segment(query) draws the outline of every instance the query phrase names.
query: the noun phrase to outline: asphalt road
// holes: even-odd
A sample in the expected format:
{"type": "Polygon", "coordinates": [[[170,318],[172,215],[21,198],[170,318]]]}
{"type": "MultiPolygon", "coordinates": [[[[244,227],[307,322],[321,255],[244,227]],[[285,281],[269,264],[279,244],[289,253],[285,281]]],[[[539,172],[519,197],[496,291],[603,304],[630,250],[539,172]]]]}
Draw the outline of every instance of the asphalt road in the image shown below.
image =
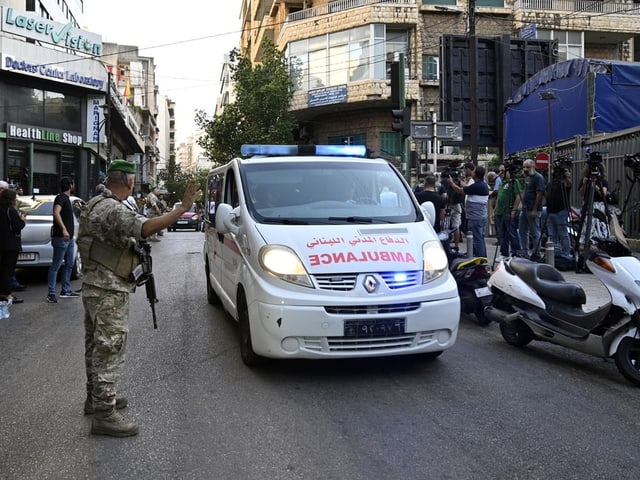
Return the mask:
{"type": "Polygon", "coordinates": [[[520,350],[504,343],[495,324],[482,328],[463,316],[457,344],[433,362],[411,357],[350,361],[317,361],[273,362],[260,370],[247,369],[241,362],[234,324],[219,310],[207,304],[201,256],[203,233],[171,232],[152,248],[160,302],[157,306],[159,329],[154,331],[143,289],[132,296],[129,354],[120,387],[131,403],[122,413],[140,423],[140,435],[124,439],[90,436],[90,418],[82,414],[84,391],[82,300],[61,298],[57,305],[46,304],[46,277],[41,272],[22,277],[28,284],[24,304],[13,306],[10,319],[0,321],[0,478],[8,479],[314,479],[639,479],[637,448],[640,422],[637,411],[639,390],[619,375],[613,361],[595,358],[538,342],[520,350]]]}

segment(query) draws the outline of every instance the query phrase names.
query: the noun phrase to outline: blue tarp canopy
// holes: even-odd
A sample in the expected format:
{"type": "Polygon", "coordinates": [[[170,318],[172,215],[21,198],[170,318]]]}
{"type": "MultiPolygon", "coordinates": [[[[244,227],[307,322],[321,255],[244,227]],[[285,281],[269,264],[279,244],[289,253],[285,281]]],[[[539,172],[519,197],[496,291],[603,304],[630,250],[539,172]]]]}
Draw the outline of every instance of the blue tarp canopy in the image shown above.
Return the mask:
{"type": "Polygon", "coordinates": [[[505,154],[517,153],[524,150],[548,146],[551,140],[550,129],[554,142],[571,138],[577,135],[588,135],[598,133],[610,133],[640,125],[640,63],[590,59],[575,59],[548,66],[534,75],[515,92],[505,105],[504,123],[505,131],[505,154]],[[545,100],[545,93],[552,93],[553,100],[545,100]]]}

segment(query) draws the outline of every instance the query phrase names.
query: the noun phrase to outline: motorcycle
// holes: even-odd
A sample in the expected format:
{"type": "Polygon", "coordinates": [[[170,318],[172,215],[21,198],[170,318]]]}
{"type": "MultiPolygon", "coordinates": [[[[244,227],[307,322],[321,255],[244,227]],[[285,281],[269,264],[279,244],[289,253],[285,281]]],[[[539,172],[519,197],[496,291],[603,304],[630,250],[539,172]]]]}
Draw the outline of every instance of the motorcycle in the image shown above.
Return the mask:
{"type": "Polygon", "coordinates": [[[613,257],[602,251],[594,251],[586,259],[588,269],[603,283],[611,297],[608,302],[592,311],[585,311],[586,295],[581,285],[567,282],[559,271],[547,264],[538,264],[522,258],[508,258],[498,263],[488,282],[493,295],[491,304],[485,311],[486,316],[499,323],[502,336],[507,343],[522,348],[534,340],[545,341],[584,353],[603,358],[613,358],[620,373],[633,384],[640,386],[640,260],[632,256],[613,257]]]}
{"type": "Polygon", "coordinates": [[[485,308],[491,304],[491,292],[487,285],[490,273],[487,257],[468,257],[450,246],[452,232],[441,231],[438,235],[442,245],[447,255],[450,270],[456,282],[461,303],[461,312],[468,314],[474,314],[479,325],[487,325],[492,321],[485,316],[485,308]]]}

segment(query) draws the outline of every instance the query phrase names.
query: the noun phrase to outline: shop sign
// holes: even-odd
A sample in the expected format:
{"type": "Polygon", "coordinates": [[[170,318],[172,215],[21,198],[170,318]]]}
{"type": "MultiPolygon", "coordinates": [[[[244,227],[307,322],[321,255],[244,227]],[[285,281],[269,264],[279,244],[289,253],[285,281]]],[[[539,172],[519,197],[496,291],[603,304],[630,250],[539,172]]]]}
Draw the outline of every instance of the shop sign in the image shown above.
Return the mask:
{"type": "Polygon", "coordinates": [[[37,63],[5,54],[2,54],[2,64],[0,69],[33,76],[39,77],[50,80],[74,84],[89,88],[93,88],[99,90],[104,90],[106,84],[105,80],[92,75],[88,75],[82,72],[71,70],[67,70],[56,64],[50,63],[37,63]]]}
{"type": "Polygon", "coordinates": [[[71,145],[78,146],[82,145],[82,133],[70,131],[53,129],[31,126],[7,123],[7,138],[58,144],[61,145],[71,145]]]}
{"type": "Polygon", "coordinates": [[[308,91],[308,107],[312,107],[332,104],[343,103],[347,101],[347,86],[345,85],[322,88],[308,91]]]}
{"type": "Polygon", "coordinates": [[[75,28],[71,22],[64,24],[47,19],[32,12],[19,11],[3,5],[1,27],[2,31],[13,34],[87,54],[98,56],[102,55],[102,36],[75,28]]]}

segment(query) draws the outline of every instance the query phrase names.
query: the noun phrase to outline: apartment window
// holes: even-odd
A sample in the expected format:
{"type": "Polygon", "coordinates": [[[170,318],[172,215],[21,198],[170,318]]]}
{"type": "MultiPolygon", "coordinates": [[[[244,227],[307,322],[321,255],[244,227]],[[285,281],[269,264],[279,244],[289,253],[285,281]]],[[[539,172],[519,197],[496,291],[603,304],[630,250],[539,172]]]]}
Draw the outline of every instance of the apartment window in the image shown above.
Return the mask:
{"type": "Polygon", "coordinates": [[[366,145],[366,135],[362,133],[358,134],[347,134],[339,136],[328,136],[328,144],[333,145],[366,145]]]}
{"type": "Polygon", "coordinates": [[[387,72],[391,61],[397,61],[398,53],[408,52],[408,35],[406,31],[386,30],[385,25],[376,24],[314,37],[291,43],[288,47],[288,55],[290,74],[296,90],[307,90],[365,80],[388,78],[387,72]]]}
{"type": "Polygon", "coordinates": [[[422,0],[422,4],[425,5],[437,5],[456,6],[457,4],[457,0],[422,0]]]}
{"type": "Polygon", "coordinates": [[[578,58],[584,58],[584,36],[583,32],[577,31],[540,30],[539,30],[537,30],[537,39],[554,40],[558,39],[558,61],[572,60],[578,58]]]}
{"type": "Polygon", "coordinates": [[[439,57],[432,55],[423,55],[422,62],[422,79],[429,81],[439,81],[439,57]]]}
{"type": "Polygon", "coordinates": [[[403,153],[403,141],[401,137],[397,132],[380,132],[380,154],[386,156],[401,156],[403,153]]]}
{"type": "Polygon", "coordinates": [[[476,7],[489,7],[500,8],[504,7],[504,1],[502,0],[476,0],[476,4],[475,2],[476,7]]]}

